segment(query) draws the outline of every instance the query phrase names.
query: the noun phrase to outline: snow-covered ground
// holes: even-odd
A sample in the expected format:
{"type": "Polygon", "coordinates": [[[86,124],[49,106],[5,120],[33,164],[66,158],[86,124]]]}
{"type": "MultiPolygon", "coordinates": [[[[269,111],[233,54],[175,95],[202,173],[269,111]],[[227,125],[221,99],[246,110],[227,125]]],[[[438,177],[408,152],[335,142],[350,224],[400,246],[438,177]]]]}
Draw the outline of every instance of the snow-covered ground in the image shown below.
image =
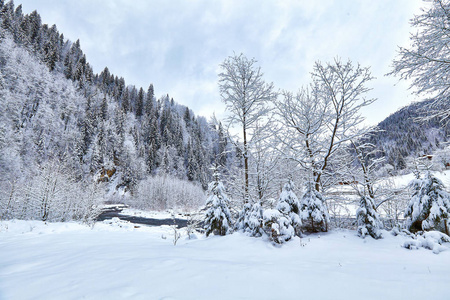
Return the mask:
{"type": "Polygon", "coordinates": [[[238,233],[223,237],[213,237],[188,240],[183,236],[174,247],[172,230],[169,226],[155,227],[136,226],[119,221],[105,221],[97,224],[92,228],[74,223],[60,223],[46,224],[34,221],[9,221],[0,223],[0,299],[269,299],[450,299],[449,285],[450,279],[450,250],[435,254],[427,249],[408,250],[400,246],[408,238],[404,236],[395,237],[386,232],[383,240],[361,239],[352,231],[340,230],[293,240],[279,248],[260,238],[252,238],[238,233]]]}
{"type": "MultiPolygon", "coordinates": [[[[393,177],[392,178],[396,187],[401,188],[403,188],[407,186],[415,177],[413,173],[409,173],[409,174],[393,177]]],[[[446,188],[450,191],[450,170],[447,170],[443,171],[435,171],[431,172],[434,176],[441,180],[446,188]]]]}

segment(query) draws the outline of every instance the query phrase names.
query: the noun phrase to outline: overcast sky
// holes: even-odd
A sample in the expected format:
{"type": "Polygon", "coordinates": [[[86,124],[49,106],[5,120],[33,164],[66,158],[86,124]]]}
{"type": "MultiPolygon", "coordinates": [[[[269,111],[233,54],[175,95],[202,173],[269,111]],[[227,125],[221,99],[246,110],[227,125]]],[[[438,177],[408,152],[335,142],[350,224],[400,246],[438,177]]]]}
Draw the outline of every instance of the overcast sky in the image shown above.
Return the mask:
{"type": "Polygon", "coordinates": [[[73,41],[80,39],[82,48],[96,73],[101,72],[106,65],[113,74],[125,77],[127,83],[146,88],[153,82],[157,97],[167,93],[179,103],[189,106],[197,114],[209,117],[215,111],[219,117],[223,115],[224,107],[220,100],[218,85],[219,64],[229,55],[243,53],[250,58],[256,58],[264,73],[266,81],[273,82],[276,88],[294,91],[309,83],[309,74],[315,61],[332,61],[336,56],[371,67],[372,73],[377,78],[370,85],[373,89],[369,96],[379,99],[363,112],[369,124],[375,124],[400,108],[416,100],[407,89],[409,85],[394,78],[384,76],[389,70],[398,45],[409,45],[409,21],[426,3],[420,0],[320,0],[265,1],[229,0],[218,1],[208,0],[171,1],[161,0],[15,0],[16,5],[22,3],[24,14],[36,10],[40,13],[43,23],[56,24],[60,32],[73,41]]]}

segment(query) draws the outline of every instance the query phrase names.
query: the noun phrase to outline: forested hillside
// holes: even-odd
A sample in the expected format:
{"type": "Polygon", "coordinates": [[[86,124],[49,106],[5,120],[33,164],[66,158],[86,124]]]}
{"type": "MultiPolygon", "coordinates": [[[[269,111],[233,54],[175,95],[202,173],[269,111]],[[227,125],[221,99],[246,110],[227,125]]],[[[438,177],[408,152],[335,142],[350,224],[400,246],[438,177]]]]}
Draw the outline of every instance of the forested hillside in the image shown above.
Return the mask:
{"type": "MultiPolygon", "coordinates": [[[[2,199],[11,214],[34,206],[35,211],[30,214],[43,215],[45,204],[41,196],[53,188],[54,204],[58,197],[67,198],[64,192],[57,192],[63,176],[66,183],[79,184],[80,196],[92,182],[114,182],[112,189],[133,192],[138,183],[149,176],[163,174],[181,180],[192,181],[205,189],[210,178],[210,166],[228,146],[221,126],[210,125],[205,118],[196,116],[189,108],[178,104],[168,94],[157,99],[152,83],[146,89],[127,84],[123,78],[110,73],[107,67],[99,74],[95,74],[80,46],[80,41],[72,42],[59,33],[56,26],[45,25],[36,11],[28,15],[23,14],[20,5],[15,7],[13,1],[6,3],[0,0],[0,94],[1,98],[0,115],[0,180],[2,199]],[[34,205],[25,205],[23,199],[28,197],[34,205]],[[36,196],[30,196],[30,190],[38,190],[36,196]],[[47,184],[43,177],[56,179],[47,184]],[[40,184],[44,187],[33,186],[33,180],[40,184]],[[14,203],[21,204],[13,209],[14,203]],[[48,172],[56,173],[50,176],[48,172]]],[[[228,156],[221,156],[222,163],[226,164],[227,157],[232,158],[232,150],[228,156]]],[[[60,199],[65,206],[70,204],[60,199]]],[[[109,196],[115,192],[110,190],[109,196]]]]}
{"type": "Polygon", "coordinates": [[[386,162],[394,167],[394,170],[399,171],[406,169],[408,158],[414,158],[426,155],[432,155],[434,151],[442,147],[449,141],[450,133],[450,127],[444,126],[438,117],[433,118],[427,121],[421,121],[427,114],[427,107],[433,100],[426,101],[414,103],[403,108],[394,113],[381,122],[377,126],[380,131],[371,134],[369,141],[379,149],[378,157],[386,157],[386,162]]]}

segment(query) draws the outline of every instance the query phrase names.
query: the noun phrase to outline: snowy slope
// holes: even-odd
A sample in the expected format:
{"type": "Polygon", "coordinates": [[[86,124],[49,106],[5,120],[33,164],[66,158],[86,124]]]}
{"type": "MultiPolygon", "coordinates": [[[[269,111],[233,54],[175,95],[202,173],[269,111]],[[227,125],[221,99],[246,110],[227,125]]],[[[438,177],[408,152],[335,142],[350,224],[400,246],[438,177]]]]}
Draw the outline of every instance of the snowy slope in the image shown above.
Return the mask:
{"type": "Polygon", "coordinates": [[[226,299],[439,299],[449,299],[450,265],[450,251],[445,251],[437,255],[426,249],[410,250],[400,247],[406,237],[395,237],[385,232],[384,240],[359,239],[354,231],[338,231],[292,240],[279,249],[260,238],[251,238],[241,234],[192,240],[181,239],[175,247],[172,243],[171,227],[145,227],[135,228],[130,224],[106,221],[95,225],[93,229],[73,223],[55,223],[46,225],[41,222],[19,221],[0,222],[0,299],[226,299]]]}

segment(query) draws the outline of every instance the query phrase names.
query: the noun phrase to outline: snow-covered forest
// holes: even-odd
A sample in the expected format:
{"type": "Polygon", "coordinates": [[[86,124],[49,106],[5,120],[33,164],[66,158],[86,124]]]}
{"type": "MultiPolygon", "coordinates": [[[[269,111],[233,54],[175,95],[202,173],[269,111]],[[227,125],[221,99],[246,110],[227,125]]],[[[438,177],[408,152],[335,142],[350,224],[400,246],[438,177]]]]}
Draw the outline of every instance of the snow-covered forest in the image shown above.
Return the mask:
{"type": "MultiPolygon", "coordinates": [[[[124,194],[133,195],[143,194],[139,183],[157,176],[166,176],[175,180],[188,181],[183,188],[191,190],[206,189],[211,176],[210,167],[227,148],[229,153],[220,157],[222,163],[230,168],[236,164],[233,149],[229,148],[220,124],[212,125],[204,117],[198,117],[188,108],[178,104],[167,95],[156,100],[153,84],[145,89],[127,85],[122,77],[114,76],[106,68],[99,74],[94,74],[81,49],[79,41],[71,42],[59,33],[55,25],[50,27],[42,22],[38,12],[23,16],[20,5],[16,7],[11,1],[2,5],[1,50],[1,93],[2,98],[1,117],[1,197],[3,217],[63,220],[82,218],[76,210],[79,203],[72,203],[74,190],[80,196],[89,198],[92,190],[99,192],[100,199],[114,201],[124,201],[119,197],[124,194]],[[46,206],[55,213],[46,214],[46,206]]],[[[172,204],[167,203],[151,204],[142,203],[138,205],[165,209],[172,204]]],[[[204,202],[201,192],[191,203],[182,203],[187,206],[204,202]]]]}
{"type": "MultiPolygon", "coordinates": [[[[33,238],[41,234],[61,252],[68,251],[51,233],[68,231],[77,244],[84,245],[82,235],[89,235],[88,241],[103,240],[103,235],[110,234],[158,253],[152,261],[162,260],[164,251],[176,258],[158,267],[164,276],[175,272],[173,264],[204,272],[208,262],[218,263],[219,278],[225,279],[229,260],[236,263],[232,269],[239,273],[239,264],[258,268],[263,261],[281,265],[292,275],[288,257],[302,258],[296,251],[302,251],[314,262],[292,266],[316,272],[321,258],[326,256],[327,240],[339,250],[352,254],[352,247],[376,256],[373,249],[382,252],[399,245],[390,261],[397,268],[414,266],[416,259],[407,249],[416,249],[430,264],[426,272],[432,274],[437,297],[444,296],[443,283],[450,278],[433,255],[441,253],[444,264],[449,263],[450,165],[450,104],[448,90],[448,41],[450,1],[435,0],[411,20],[411,46],[399,49],[388,75],[411,82],[411,91],[423,99],[394,112],[376,126],[367,127],[362,112],[378,100],[371,97],[371,83],[376,80],[370,68],[350,59],[332,58],[327,62],[316,61],[310,70],[309,79],[293,91],[280,89],[266,79],[258,60],[239,52],[224,58],[218,69],[218,95],[226,107],[226,117],[201,116],[149,82],[147,88],[128,84],[120,74],[112,74],[107,67],[96,75],[81,47],[83,41],[67,39],[54,25],[48,25],[36,11],[25,15],[19,3],[0,1],[0,232],[8,243],[13,243],[15,237],[26,234],[33,238]],[[149,219],[171,214],[172,224],[158,228],[134,224],[116,219],[99,222],[99,217],[110,204],[121,204],[130,214],[149,219]],[[176,245],[187,248],[187,257],[199,262],[199,266],[180,260],[178,250],[168,250],[164,243],[176,245]],[[225,257],[223,261],[202,257],[208,250],[225,257]],[[186,233],[175,224],[177,217],[186,221],[186,233]],[[241,259],[238,244],[245,248],[241,259]],[[404,252],[411,256],[401,261],[404,252]],[[226,253],[227,244],[233,251],[226,253]]],[[[5,251],[14,261],[5,261],[6,269],[0,268],[0,297],[33,298],[34,294],[22,292],[14,296],[14,290],[24,278],[8,277],[21,271],[20,256],[14,256],[14,247],[8,244],[5,251]],[[12,285],[4,284],[2,277],[12,285]]],[[[324,260],[341,268],[354,263],[377,264],[360,255],[339,257],[332,255],[324,260]]],[[[296,299],[288,288],[277,293],[256,291],[254,295],[244,293],[243,298],[273,299],[277,294],[284,299],[296,299]]],[[[139,293],[132,290],[108,294],[113,298],[146,298],[141,280],[137,279],[139,293]]],[[[192,273],[176,279],[191,283],[179,285],[189,291],[189,298],[208,299],[208,293],[195,294],[191,286],[192,273]]],[[[49,293],[50,298],[83,297],[83,292],[49,293]]],[[[283,277],[283,272],[263,267],[262,272],[268,276],[283,277]]],[[[385,267],[372,274],[379,280],[394,270],[385,267]]],[[[102,289],[87,289],[91,298],[102,298],[102,289]]],[[[160,298],[171,294],[159,289],[151,296],[160,298]]],[[[362,268],[350,271],[355,278],[368,270],[362,268]]],[[[142,251],[122,250],[130,255],[145,256],[142,251]]],[[[76,281],[85,283],[81,275],[70,272],[76,281]]],[[[401,289],[392,287],[395,297],[402,297],[401,289]]],[[[222,296],[236,298],[236,294],[226,292],[222,296]]],[[[98,259],[101,248],[90,254],[98,259]]],[[[414,275],[410,279],[419,282],[424,278],[414,275]]],[[[136,258],[130,266],[141,268],[136,258]]],[[[117,255],[109,250],[104,253],[113,258],[117,255]]],[[[200,275],[199,280],[214,280],[210,278],[200,275]]],[[[21,247],[27,248],[27,242],[19,241],[21,247]]],[[[371,278],[360,281],[366,286],[371,278]]],[[[121,268],[129,268],[120,259],[121,268]]],[[[157,277],[153,271],[141,271],[157,277]]],[[[45,292],[35,298],[45,299],[45,292]]],[[[184,297],[178,289],[175,296],[184,297]]]]}

